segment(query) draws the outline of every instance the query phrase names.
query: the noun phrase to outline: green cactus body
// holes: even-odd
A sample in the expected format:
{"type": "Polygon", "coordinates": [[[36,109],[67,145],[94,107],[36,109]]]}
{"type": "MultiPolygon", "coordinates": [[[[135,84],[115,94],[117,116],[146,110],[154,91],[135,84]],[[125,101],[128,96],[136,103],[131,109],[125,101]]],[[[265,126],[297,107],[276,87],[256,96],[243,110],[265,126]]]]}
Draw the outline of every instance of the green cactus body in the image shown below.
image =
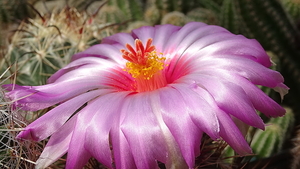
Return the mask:
{"type": "Polygon", "coordinates": [[[287,108],[286,109],[287,111],[285,116],[271,119],[266,125],[266,127],[265,131],[259,130],[256,131],[252,140],[251,146],[253,150],[254,154],[255,154],[259,157],[268,157],[280,151],[286,139],[290,137],[290,131],[294,125],[294,115],[291,109],[287,108]]]}
{"type": "Polygon", "coordinates": [[[221,5],[216,1],[218,0],[203,0],[199,1],[200,4],[199,5],[204,8],[214,11],[214,13],[220,13],[221,9],[221,5]]]}
{"type": "Polygon", "coordinates": [[[203,8],[199,7],[201,8],[196,8],[192,10],[186,14],[187,18],[193,21],[203,22],[208,24],[217,25],[219,21],[218,16],[218,14],[214,13],[215,12],[209,9],[203,8]]]}
{"type": "Polygon", "coordinates": [[[153,25],[158,24],[160,20],[161,17],[160,12],[156,5],[154,4],[148,4],[144,13],[144,20],[149,23],[153,25]]]}
{"type": "Polygon", "coordinates": [[[294,21],[299,22],[300,20],[300,1],[298,0],[281,0],[283,5],[286,10],[290,15],[294,21]]]}
{"type": "Polygon", "coordinates": [[[161,12],[162,15],[166,15],[164,14],[174,11],[186,12],[185,13],[189,10],[196,7],[195,0],[183,1],[185,0],[150,0],[151,3],[155,3],[157,7],[158,7],[161,12]]]}
{"type": "Polygon", "coordinates": [[[134,20],[142,20],[143,18],[143,5],[141,1],[137,0],[110,0],[109,2],[108,0],[108,5],[112,6],[116,6],[117,7],[125,14],[124,16],[129,19],[134,20]]]}
{"type": "Polygon", "coordinates": [[[234,8],[234,4],[233,0],[224,0],[221,8],[220,15],[220,25],[225,28],[232,32],[232,33],[236,33],[236,34],[240,32],[239,29],[238,20],[235,7],[234,8]]]}
{"type": "Polygon", "coordinates": [[[171,24],[179,26],[183,26],[186,22],[186,17],[183,13],[176,11],[172,11],[174,12],[170,12],[163,16],[161,23],[162,24],[171,24]]]}

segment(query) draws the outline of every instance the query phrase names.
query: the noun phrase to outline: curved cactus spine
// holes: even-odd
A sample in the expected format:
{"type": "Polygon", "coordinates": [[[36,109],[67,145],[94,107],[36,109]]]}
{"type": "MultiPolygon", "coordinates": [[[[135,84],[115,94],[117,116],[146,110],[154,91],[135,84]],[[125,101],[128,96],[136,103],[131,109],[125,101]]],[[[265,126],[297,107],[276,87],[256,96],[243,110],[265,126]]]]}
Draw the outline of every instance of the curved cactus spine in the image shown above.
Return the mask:
{"type": "Polygon", "coordinates": [[[9,78],[5,78],[5,74],[9,72],[10,66],[0,74],[0,168],[6,169],[17,168],[34,168],[35,161],[37,160],[37,154],[41,153],[44,146],[44,142],[36,143],[38,142],[23,141],[19,141],[15,139],[16,135],[31,121],[36,118],[32,112],[26,112],[16,109],[11,109],[11,103],[5,96],[5,89],[2,88],[1,85],[5,83],[9,78]]]}

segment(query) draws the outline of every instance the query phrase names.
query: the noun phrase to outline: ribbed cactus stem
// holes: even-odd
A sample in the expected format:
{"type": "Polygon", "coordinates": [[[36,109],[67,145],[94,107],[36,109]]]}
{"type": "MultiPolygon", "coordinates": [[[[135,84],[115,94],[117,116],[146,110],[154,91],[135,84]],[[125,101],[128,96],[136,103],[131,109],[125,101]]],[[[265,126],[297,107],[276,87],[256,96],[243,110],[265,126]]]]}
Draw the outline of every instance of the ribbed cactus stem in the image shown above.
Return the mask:
{"type": "Polygon", "coordinates": [[[239,28],[237,15],[236,10],[234,4],[234,0],[224,0],[221,8],[220,17],[220,25],[225,28],[232,32],[233,33],[239,33],[239,28]]]}
{"type": "Polygon", "coordinates": [[[286,108],[286,112],[287,111],[285,116],[276,118],[272,118],[266,125],[266,127],[265,131],[259,130],[257,130],[253,138],[251,145],[255,154],[259,157],[268,157],[280,151],[283,145],[285,140],[290,137],[290,131],[294,125],[294,115],[291,109],[290,108],[286,108]]]}

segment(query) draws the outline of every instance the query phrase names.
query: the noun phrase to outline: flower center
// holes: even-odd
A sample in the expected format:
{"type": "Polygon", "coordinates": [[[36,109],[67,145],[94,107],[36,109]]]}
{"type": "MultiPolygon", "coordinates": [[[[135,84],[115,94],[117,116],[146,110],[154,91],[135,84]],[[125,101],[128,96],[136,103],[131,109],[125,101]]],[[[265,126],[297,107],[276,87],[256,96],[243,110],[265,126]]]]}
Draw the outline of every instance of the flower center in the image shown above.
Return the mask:
{"type": "Polygon", "coordinates": [[[121,56],[125,59],[129,61],[126,63],[126,67],[124,70],[128,72],[134,78],[136,83],[135,87],[137,92],[141,92],[154,90],[163,87],[167,84],[166,80],[162,72],[165,66],[165,62],[166,58],[164,57],[159,57],[159,55],[156,51],[155,46],[152,45],[152,39],[148,39],[146,45],[144,46],[141,40],[137,39],[135,41],[135,50],[131,45],[127,44],[126,45],[127,50],[123,49],[121,51],[123,55],[121,56]]]}

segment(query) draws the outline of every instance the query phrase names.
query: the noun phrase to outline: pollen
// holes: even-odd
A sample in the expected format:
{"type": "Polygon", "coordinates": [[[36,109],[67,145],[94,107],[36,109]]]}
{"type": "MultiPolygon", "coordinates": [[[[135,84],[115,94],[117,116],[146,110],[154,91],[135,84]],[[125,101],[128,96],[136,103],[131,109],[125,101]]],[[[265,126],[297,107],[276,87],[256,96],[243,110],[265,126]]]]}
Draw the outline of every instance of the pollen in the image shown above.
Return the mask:
{"type": "Polygon", "coordinates": [[[145,48],[141,40],[137,39],[135,41],[135,50],[131,45],[127,44],[126,47],[129,50],[121,50],[123,58],[127,60],[126,67],[124,70],[131,74],[133,78],[135,78],[149,80],[156,74],[161,72],[160,71],[165,67],[164,63],[166,59],[165,57],[162,57],[162,53],[158,54],[155,49],[155,46],[151,45],[152,43],[152,39],[148,39],[145,48]]]}

